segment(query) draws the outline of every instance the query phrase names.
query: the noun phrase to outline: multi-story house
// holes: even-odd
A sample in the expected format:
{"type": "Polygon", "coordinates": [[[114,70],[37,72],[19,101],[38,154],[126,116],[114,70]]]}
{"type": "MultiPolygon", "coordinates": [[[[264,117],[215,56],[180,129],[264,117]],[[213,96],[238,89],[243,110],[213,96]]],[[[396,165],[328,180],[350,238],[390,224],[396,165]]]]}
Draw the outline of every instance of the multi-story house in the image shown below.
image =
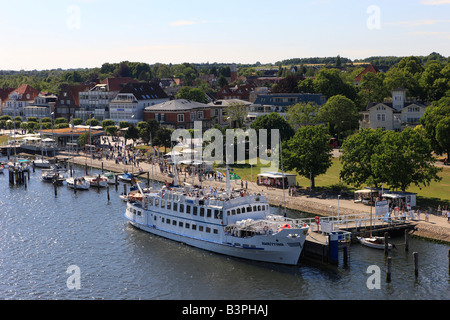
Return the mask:
{"type": "Polygon", "coordinates": [[[63,117],[70,121],[71,118],[78,118],[77,111],[79,108],[79,93],[92,88],[93,84],[70,85],[66,84],[62,84],[59,89],[58,98],[56,101],[54,112],[55,112],[55,118],[63,117]]]}
{"type": "Polygon", "coordinates": [[[35,117],[40,119],[46,117],[50,117],[52,112],[55,110],[56,101],[59,98],[55,95],[47,93],[42,93],[34,99],[34,103],[24,108],[24,117],[27,118],[31,117],[35,117]]]}
{"type": "Polygon", "coordinates": [[[118,77],[116,78],[108,78],[96,85],[79,93],[79,108],[76,113],[76,117],[80,118],[84,121],[88,119],[92,114],[97,120],[101,121],[110,118],[109,105],[110,103],[125,86],[129,83],[137,83],[137,81],[129,77],[118,77]]]}
{"type": "Polygon", "coordinates": [[[3,115],[8,115],[12,117],[20,116],[24,118],[24,108],[33,103],[35,98],[41,93],[37,90],[29,85],[23,84],[16,89],[10,92],[5,102],[4,101],[4,106],[2,112],[3,115]]]}
{"type": "Polygon", "coordinates": [[[172,100],[151,106],[145,108],[145,119],[146,121],[154,119],[164,126],[173,129],[194,129],[194,121],[201,121],[203,129],[207,129],[212,126],[211,121],[212,116],[211,109],[212,109],[210,105],[183,99],[178,99],[176,100],[172,100]]]}
{"type": "Polygon", "coordinates": [[[159,85],[154,83],[128,83],[122,88],[116,96],[109,104],[109,118],[117,123],[120,121],[127,121],[135,124],[144,120],[144,112],[145,108],[151,106],[165,102],[169,100],[169,97],[159,85]]]}
{"type": "Polygon", "coordinates": [[[255,87],[249,84],[238,84],[240,85],[232,86],[225,86],[218,91],[217,95],[218,99],[224,99],[222,100],[232,99],[249,100],[250,93],[254,88],[255,87]]]}
{"type": "Polygon", "coordinates": [[[372,102],[368,104],[366,111],[360,112],[362,118],[360,121],[360,129],[371,128],[375,129],[380,128],[384,130],[390,130],[401,131],[407,127],[414,127],[420,124],[420,119],[423,115],[426,107],[423,103],[413,99],[406,99],[406,90],[402,88],[398,88],[392,91],[392,102],[372,102]]]}

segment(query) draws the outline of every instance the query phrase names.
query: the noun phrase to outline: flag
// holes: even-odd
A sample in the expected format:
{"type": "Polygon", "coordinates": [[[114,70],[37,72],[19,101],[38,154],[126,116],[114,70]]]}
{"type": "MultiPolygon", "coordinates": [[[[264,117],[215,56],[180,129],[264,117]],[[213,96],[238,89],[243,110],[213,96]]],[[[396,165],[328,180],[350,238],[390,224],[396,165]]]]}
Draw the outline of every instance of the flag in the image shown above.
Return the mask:
{"type": "Polygon", "coordinates": [[[230,173],[230,180],[240,180],[241,178],[241,177],[233,173],[230,173]]]}

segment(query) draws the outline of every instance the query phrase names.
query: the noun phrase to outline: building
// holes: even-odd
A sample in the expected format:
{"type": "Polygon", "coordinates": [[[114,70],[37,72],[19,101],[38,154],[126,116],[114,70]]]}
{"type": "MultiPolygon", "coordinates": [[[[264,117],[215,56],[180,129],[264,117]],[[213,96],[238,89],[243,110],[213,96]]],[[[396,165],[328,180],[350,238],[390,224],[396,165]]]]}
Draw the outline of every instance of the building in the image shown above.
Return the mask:
{"type": "Polygon", "coordinates": [[[209,105],[193,101],[182,99],[178,99],[176,100],[172,100],[151,106],[145,108],[145,119],[146,121],[154,119],[162,125],[172,129],[194,129],[194,121],[201,121],[203,125],[203,129],[209,129],[212,125],[211,121],[212,115],[211,110],[211,106],[209,105]]]}
{"type": "Polygon", "coordinates": [[[129,77],[118,77],[114,78],[107,78],[100,83],[86,90],[79,92],[79,109],[76,113],[76,118],[80,118],[85,122],[92,114],[97,120],[102,121],[110,118],[110,103],[125,86],[129,83],[137,83],[139,82],[129,77]]]}
{"type": "Polygon", "coordinates": [[[79,115],[77,113],[79,109],[79,96],[80,92],[83,92],[92,88],[93,84],[70,85],[66,84],[62,84],[59,89],[58,97],[54,108],[55,118],[66,118],[69,122],[71,118],[78,118],[79,115]]]}
{"type": "Polygon", "coordinates": [[[398,88],[392,91],[392,102],[372,102],[368,104],[366,111],[360,112],[362,118],[360,121],[360,129],[370,128],[375,129],[380,128],[384,130],[390,130],[401,131],[407,127],[414,127],[420,124],[420,119],[423,115],[426,107],[423,103],[413,99],[407,99],[406,94],[406,90],[402,88],[398,88]]]}
{"type": "Polygon", "coordinates": [[[251,106],[251,102],[243,100],[237,99],[228,99],[224,100],[215,100],[207,104],[209,105],[211,110],[211,127],[218,123],[221,127],[230,126],[230,121],[226,112],[226,108],[233,104],[244,105],[247,110],[251,106]]]}
{"type": "Polygon", "coordinates": [[[15,90],[15,88],[9,87],[2,87],[4,88],[0,88],[0,108],[1,110],[4,106],[5,101],[8,99],[9,93],[10,93],[15,90]]]}
{"type": "Polygon", "coordinates": [[[12,90],[8,95],[4,103],[4,106],[2,111],[2,115],[8,115],[12,117],[21,116],[19,117],[24,117],[24,108],[34,103],[34,99],[39,96],[40,92],[36,89],[27,84],[23,84],[16,89],[12,90]]]}
{"type": "Polygon", "coordinates": [[[34,99],[34,103],[24,108],[24,116],[26,119],[30,117],[35,117],[39,119],[46,117],[51,117],[51,114],[55,109],[56,102],[58,98],[57,96],[52,94],[46,93],[42,93],[34,99]]]}
{"type": "Polygon", "coordinates": [[[144,111],[146,107],[160,104],[169,100],[169,97],[159,85],[154,83],[138,83],[130,82],[123,87],[116,96],[109,104],[109,118],[117,123],[121,121],[127,121],[135,124],[144,120],[144,111]]]}
{"type": "Polygon", "coordinates": [[[218,99],[226,100],[227,99],[237,99],[249,101],[250,94],[254,88],[255,87],[249,84],[239,84],[235,86],[225,86],[218,91],[217,95],[218,99]]]}

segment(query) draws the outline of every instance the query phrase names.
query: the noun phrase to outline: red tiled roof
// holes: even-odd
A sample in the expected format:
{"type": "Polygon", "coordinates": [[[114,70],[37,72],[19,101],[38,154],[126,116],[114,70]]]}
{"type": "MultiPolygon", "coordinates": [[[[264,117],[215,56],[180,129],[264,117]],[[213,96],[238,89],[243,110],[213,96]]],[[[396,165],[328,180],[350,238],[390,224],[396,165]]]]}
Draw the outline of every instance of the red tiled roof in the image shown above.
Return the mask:
{"type": "Polygon", "coordinates": [[[108,90],[111,91],[119,91],[128,83],[138,83],[138,81],[133,79],[134,78],[126,77],[118,77],[116,78],[108,78],[102,81],[101,84],[105,84],[108,86],[108,90]]]}
{"type": "Polygon", "coordinates": [[[378,71],[372,64],[369,64],[366,68],[366,69],[361,72],[355,79],[356,82],[360,82],[362,78],[362,74],[363,75],[367,73],[370,72],[377,75],[378,71]]]}
{"type": "Polygon", "coordinates": [[[27,84],[23,84],[16,89],[10,92],[9,94],[11,94],[15,92],[19,95],[22,95],[22,98],[18,99],[20,101],[25,101],[32,100],[40,94],[40,92],[36,89],[27,84]],[[29,93],[29,98],[27,98],[27,96],[29,93]]]}

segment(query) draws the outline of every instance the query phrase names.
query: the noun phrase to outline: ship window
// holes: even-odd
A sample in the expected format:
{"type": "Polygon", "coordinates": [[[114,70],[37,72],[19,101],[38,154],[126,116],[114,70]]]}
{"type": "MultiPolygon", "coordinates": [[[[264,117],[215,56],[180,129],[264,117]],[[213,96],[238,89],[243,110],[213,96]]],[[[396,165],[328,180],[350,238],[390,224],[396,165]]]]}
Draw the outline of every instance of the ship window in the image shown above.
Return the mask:
{"type": "Polygon", "coordinates": [[[159,199],[155,199],[155,206],[159,206],[159,199]]]}
{"type": "Polygon", "coordinates": [[[257,211],[257,207],[255,206],[253,206],[253,211],[257,211]]]}
{"type": "Polygon", "coordinates": [[[214,212],[214,218],[219,219],[219,210],[216,209],[214,212]]]}
{"type": "Polygon", "coordinates": [[[203,232],[204,228],[203,226],[199,226],[199,231],[203,232]]]}
{"type": "Polygon", "coordinates": [[[213,232],[214,234],[218,234],[218,229],[214,229],[213,232]]]}
{"type": "Polygon", "coordinates": [[[177,211],[178,209],[178,204],[177,203],[173,203],[173,211],[177,211]]]}
{"type": "Polygon", "coordinates": [[[190,228],[190,224],[188,223],[186,223],[185,226],[185,228],[189,229],[190,228]]]}
{"type": "Polygon", "coordinates": [[[187,205],[186,208],[186,213],[189,214],[191,213],[191,206],[187,205]]]}
{"type": "Polygon", "coordinates": [[[175,220],[173,220],[172,225],[176,225],[175,226],[177,225],[177,221],[175,220]]]}
{"type": "Polygon", "coordinates": [[[237,210],[237,214],[241,214],[241,209],[239,207],[237,210]]]}
{"type": "Polygon", "coordinates": [[[248,207],[247,210],[247,212],[252,212],[252,207],[248,207]]]}
{"type": "Polygon", "coordinates": [[[193,215],[197,215],[198,207],[195,207],[194,205],[193,210],[193,215]]]}
{"type": "Polygon", "coordinates": [[[165,218],[162,218],[162,223],[166,222],[165,221],[165,218]]]}
{"type": "Polygon", "coordinates": [[[261,211],[261,206],[258,206],[258,211],[261,211]]]}
{"type": "Polygon", "coordinates": [[[149,205],[151,206],[153,202],[153,199],[151,198],[149,198],[149,205]]]}
{"type": "Polygon", "coordinates": [[[137,214],[139,216],[141,216],[141,211],[138,211],[137,214]]]}
{"type": "Polygon", "coordinates": [[[196,230],[197,228],[197,227],[194,223],[192,226],[192,230],[196,230]]]}
{"type": "Polygon", "coordinates": [[[179,227],[183,227],[183,222],[179,222],[179,227]]]}
{"type": "Polygon", "coordinates": [[[210,227],[206,227],[206,231],[207,233],[211,233],[211,228],[210,227]]]}
{"type": "Polygon", "coordinates": [[[166,219],[166,223],[169,224],[171,223],[171,220],[170,219],[166,219]]]}
{"type": "Polygon", "coordinates": [[[230,216],[230,211],[228,210],[227,212],[227,216],[230,216]]]}
{"type": "Polygon", "coordinates": [[[233,208],[232,213],[233,216],[234,214],[235,216],[236,212],[233,208]]]}
{"type": "Polygon", "coordinates": [[[171,208],[171,202],[169,201],[167,201],[167,209],[170,210],[171,208]]]}
{"type": "Polygon", "coordinates": [[[180,208],[179,209],[181,210],[179,210],[182,214],[184,211],[184,204],[180,204],[180,208]]]}
{"type": "Polygon", "coordinates": [[[245,207],[242,208],[242,213],[245,213],[245,207]]]}
{"type": "Polygon", "coordinates": [[[165,200],[161,200],[161,208],[165,208],[165,200]]]}
{"type": "Polygon", "coordinates": [[[202,206],[200,209],[200,216],[203,217],[204,215],[204,209],[202,206]]]}
{"type": "Polygon", "coordinates": [[[212,210],[211,209],[207,209],[207,217],[210,218],[212,217],[212,210]]]}

